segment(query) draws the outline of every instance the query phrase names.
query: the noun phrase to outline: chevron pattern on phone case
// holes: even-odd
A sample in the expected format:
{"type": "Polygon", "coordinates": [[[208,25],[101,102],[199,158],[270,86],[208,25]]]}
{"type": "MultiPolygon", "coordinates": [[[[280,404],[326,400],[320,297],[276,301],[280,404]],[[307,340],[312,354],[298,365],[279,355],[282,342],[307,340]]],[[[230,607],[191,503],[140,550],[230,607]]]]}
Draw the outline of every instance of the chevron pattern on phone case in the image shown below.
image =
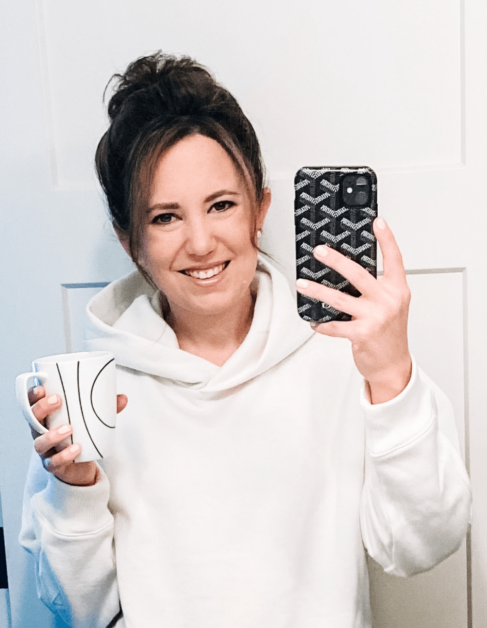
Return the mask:
{"type": "MultiPolygon", "coordinates": [[[[329,287],[341,290],[353,296],[361,295],[343,276],[314,258],[313,251],[316,246],[324,243],[344,254],[361,265],[375,277],[376,273],[376,240],[372,230],[372,223],[377,214],[377,180],[374,172],[366,167],[353,168],[347,167],[341,168],[321,167],[315,168],[307,167],[299,170],[295,178],[295,199],[296,261],[297,277],[315,281],[329,287]],[[371,193],[370,203],[364,207],[346,207],[341,197],[340,184],[341,179],[348,174],[360,174],[369,177],[371,193]]],[[[331,306],[297,294],[298,314],[305,320],[323,322],[334,320],[351,320],[350,315],[338,311],[331,306]]]]}

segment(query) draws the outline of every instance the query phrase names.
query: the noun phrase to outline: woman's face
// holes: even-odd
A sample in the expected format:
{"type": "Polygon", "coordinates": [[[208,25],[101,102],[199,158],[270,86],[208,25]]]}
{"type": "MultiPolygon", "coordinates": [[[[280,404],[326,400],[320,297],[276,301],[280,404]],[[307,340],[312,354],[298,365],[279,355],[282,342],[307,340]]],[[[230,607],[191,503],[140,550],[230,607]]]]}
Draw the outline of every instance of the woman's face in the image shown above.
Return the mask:
{"type": "MultiPolygon", "coordinates": [[[[192,135],[183,139],[164,153],[156,168],[142,242],[140,262],[169,301],[174,316],[181,309],[197,314],[214,315],[239,307],[248,301],[250,285],[254,276],[257,262],[257,252],[252,243],[254,224],[255,201],[250,197],[245,184],[231,159],[218,142],[201,135],[192,135]]],[[[261,228],[270,200],[270,191],[266,189],[264,200],[257,214],[257,228],[261,228]]]]}

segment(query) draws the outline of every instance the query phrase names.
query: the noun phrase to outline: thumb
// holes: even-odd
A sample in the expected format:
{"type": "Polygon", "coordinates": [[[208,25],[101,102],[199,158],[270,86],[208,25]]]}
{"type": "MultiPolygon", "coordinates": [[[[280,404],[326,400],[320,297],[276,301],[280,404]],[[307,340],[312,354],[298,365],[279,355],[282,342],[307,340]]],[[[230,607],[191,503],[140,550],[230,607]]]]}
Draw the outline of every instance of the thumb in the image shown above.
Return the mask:
{"type": "Polygon", "coordinates": [[[117,413],[119,413],[124,410],[128,403],[128,399],[126,395],[122,394],[118,394],[117,397],[117,413]]]}

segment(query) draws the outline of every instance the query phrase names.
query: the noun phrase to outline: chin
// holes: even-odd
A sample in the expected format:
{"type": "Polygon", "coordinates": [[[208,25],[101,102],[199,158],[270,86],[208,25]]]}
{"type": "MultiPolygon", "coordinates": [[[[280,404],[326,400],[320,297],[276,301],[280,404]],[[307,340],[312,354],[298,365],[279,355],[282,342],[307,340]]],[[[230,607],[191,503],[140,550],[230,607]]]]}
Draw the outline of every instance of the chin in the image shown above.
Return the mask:
{"type": "Polygon", "coordinates": [[[221,295],[209,295],[205,298],[192,303],[189,305],[188,309],[196,314],[205,316],[222,314],[235,307],[241,302],[241,298],[236,297],[232,298],[224,297],[226,296],[219,294],[221,295]]]}

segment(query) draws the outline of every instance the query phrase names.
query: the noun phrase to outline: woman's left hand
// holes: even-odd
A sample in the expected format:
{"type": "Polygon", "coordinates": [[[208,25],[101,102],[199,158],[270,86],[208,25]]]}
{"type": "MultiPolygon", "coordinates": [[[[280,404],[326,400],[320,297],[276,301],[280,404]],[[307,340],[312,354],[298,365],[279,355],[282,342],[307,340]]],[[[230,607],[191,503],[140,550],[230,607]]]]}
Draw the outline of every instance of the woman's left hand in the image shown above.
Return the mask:
{"type": "Polygon", "coordinates": [[[358,369],[368,384],[371,403],[382,403],[395,397],[405,388],[410,379],[412,364],[407,342],[407,325],[410,296],[401,254],[391,230],[382,218],[374,220],[373,229],[383,255],[383,276],[381,280],[376,279],[360,265],[335,250],[323,245],[314,248],[314,257],[344,276],[361,293],[361,297],[354,297],[318,283],[300,279],[297,283],[297,290],[303,295],[314,298],[352,316],[352,321],[334,321],[312,324],[316,331],[324,335],[347,338],[351,341],[354,360],[358,369]]]}

